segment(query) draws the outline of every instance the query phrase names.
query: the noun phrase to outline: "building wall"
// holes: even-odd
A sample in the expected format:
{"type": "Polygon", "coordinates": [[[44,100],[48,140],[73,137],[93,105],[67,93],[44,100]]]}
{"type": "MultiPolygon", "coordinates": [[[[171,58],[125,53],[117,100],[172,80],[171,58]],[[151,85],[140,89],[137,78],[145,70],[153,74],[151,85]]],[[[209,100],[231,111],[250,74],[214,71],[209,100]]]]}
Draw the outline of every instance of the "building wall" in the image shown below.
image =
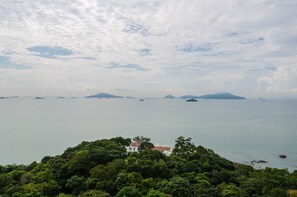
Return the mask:
{"type": "Polygon", "coordinates": [[[127,152],[138,152],[139,151],[139,147],[133,146],[127,146],[126,149],[127,152]]]}

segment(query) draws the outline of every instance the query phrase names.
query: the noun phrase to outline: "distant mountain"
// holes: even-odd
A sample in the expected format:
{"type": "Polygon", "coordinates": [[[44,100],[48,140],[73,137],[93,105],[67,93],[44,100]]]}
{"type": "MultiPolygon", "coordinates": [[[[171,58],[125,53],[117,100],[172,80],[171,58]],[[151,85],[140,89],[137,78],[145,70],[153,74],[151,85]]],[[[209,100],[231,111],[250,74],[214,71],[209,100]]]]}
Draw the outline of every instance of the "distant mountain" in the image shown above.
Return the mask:
{"type": "Polygon", "coordinates": [[[197,97],[200,99],[247,99],[244,97],[242,97],[234,95],[230,93],[226,92],[227,93],[220,93],[210,94],[204,95],[197,97]]]}
{"type": "Polygon", "coordinates": [[[198,99],[199,97],[200,96],[190,95],[186,95],[179,97],[182,99],[198,99]]]}
{"type": "Polygon", "coordinates": [[[176,97],[172,95],[168,95],[163,98],[165,99],[175,99],[176,97]]]}
{"type": "Polygon", "coordinates": [[[227,93],[221,93],[209,94],[200,96],[190,95],[186,95],[179,97],[182,99],[246,99],[246,98],[234,95],[230,93],[226,92],[227,93]]]}
{"type": "Polygon", "coordinates": [[[121,96],[117,96],[105,93],[99,93],[99,94],[87,96],[84,98],[100,98],[98,99],[103,98],[125,98],[121,96]]]}

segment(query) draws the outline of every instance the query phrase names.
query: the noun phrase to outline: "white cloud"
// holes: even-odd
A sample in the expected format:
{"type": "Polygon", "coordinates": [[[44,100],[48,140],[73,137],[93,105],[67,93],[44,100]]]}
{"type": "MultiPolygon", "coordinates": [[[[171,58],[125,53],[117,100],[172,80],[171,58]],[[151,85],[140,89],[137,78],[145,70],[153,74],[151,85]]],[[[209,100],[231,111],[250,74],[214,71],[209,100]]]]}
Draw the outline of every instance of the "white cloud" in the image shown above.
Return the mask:
{"type": "Polygon", "coordinates": [[[289,96],[293,96],[297,94],[297,69],[296,65],[292,65],[294,66],[287,66],[281,67],[275,72],[274,72],[267,76],[260,78],[259,81],[260,88],[265,90],[268,94],[272,94],[280,97],[289,96]]]}
{"type": "Polygon", "coordinates": [[[0,35],[1,39],[0,56],[8,57],[12,63],[24,65],[32,69],[0,69],[0,91],[6,94],[20,94],[47,93],[53,95],[62,93],[69,94],[85,94],[85,91],[115,91],[119,89],[131,89],[127,94],[155,94],[159,97],[163,95],[162,91],[170,91],[177,94],[190,92],[198,94],[219,89],[241,94],[248,97],[258,97],[258,95],[276,96],[281,95],[296,96],[297,77],[294,51],[297,51],[297,2],[293,0],[276,1],[259,0],[243,1],[237,0],[223,1],[211,0],[207,1],[185,0],[174,0],[168,1],[154,0],[146,1],[134,0],[128,1],[104,0],[38,1],[30,0],[24,1],[2,0],[0,7],[0,35]],[[49,58],[39,57],[26,49],[43,46],[50,48],[60,47],[73,53],[61,58],[49,58]],[[112,62],[121,65],[134,65],[134,69],[109,69],[112,62]],[[273,70],[266,69],[267,65],[272,65],[277,68],[273,70]],[[147,92],[140,90],[146,87],[147,92]],[[143,49],[148,52],[144,54],[143,49]]]}

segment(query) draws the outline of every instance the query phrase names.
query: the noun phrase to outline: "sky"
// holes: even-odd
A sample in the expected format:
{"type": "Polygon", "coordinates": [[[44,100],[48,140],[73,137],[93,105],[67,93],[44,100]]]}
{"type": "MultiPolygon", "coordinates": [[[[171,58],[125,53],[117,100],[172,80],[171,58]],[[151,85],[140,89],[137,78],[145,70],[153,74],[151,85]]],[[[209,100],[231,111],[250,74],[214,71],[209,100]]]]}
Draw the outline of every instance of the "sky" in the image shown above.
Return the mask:
{"type": "Polygon", "coordinates": [[[143,96],[160,97],[169,94],[180,96],[187,94],[199,95],[220,92],[228,92],[249,98],[297,98],[297,0],[291,0],[189,0],[129,0],[125,1],[109,0],[1,0],[0,11],[0,96],[18,95],[67,96],[83,96],[103,92],[126,96],[143,96]]]}

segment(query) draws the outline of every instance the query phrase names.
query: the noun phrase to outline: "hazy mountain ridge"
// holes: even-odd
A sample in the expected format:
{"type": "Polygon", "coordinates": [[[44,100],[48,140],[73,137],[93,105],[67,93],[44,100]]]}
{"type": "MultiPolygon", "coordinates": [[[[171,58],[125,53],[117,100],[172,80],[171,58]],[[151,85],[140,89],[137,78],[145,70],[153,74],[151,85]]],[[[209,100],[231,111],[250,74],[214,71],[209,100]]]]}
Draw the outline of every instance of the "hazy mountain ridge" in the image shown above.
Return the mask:
{"type": "Polygon", "coordinates": [[[246,99],[245,97],[237,96],[227,92],[223,93],[208,94],[199,96],[192,95],[188,95],[182,96],[179,98],[184,99],[246,99]]]}
{"type": "Polygon", "coordinates": [[[118,96],[106,93],[99,93],[95,95],[86,96],[85,98],[125,98],[122,96],[118,96]]]}
{"type": "Polygon", "coordinates": [[[172,95],[168,95],[163,98],[165,99],[175,99],[176,97],[172,95]]]}
{"type": "Polygon", "coordinates": [[[227,92],[225,93],[220,93],[210,94],[199,96],[200,99],[246,99],[245,97],[237,96],[227,92]]]}
{"type": "MultiPolygon", "coordinates": [[[[193,95],[186,95],[179,97],[181,99],[246,99],[245,97],[234,95],[230,93],[226,92],[225,93],[221,93],[209,94],[199,96],[193,95]]],[[[119,96],[106,93],[99,93],[97,94],[84,97],[87,98],[128,98],[130,97],[119,96]]],[[[167,99],[174,99],[178,97],[176,97],[172,95],[168,95],[162,98],[167,99]]]]}
{"type": "Polygon", "coordinates": [[[198,99],[199,97],[200,96],[192,95],[186,95],[179,97],[182,99],[198,99]]]}

